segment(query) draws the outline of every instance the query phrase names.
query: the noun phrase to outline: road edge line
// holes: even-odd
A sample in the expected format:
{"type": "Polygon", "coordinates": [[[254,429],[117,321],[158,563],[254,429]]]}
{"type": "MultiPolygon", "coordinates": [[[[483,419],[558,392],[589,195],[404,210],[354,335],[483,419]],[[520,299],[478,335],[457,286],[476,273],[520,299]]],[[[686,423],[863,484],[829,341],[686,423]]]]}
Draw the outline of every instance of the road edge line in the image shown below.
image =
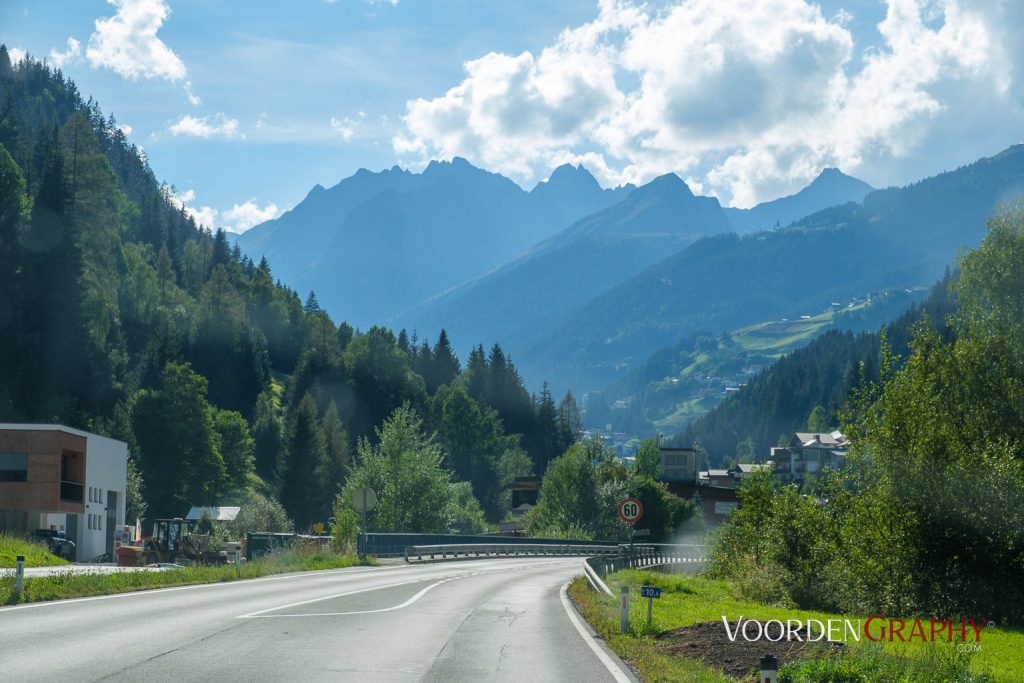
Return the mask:
{"type": "Polygon", "coordinates": [[[583,619],[569,598],[567,592],[570,582],[561,587],[559,593],[562,604],[573,625],[579,633],[584,641],[610,673],[617,683],[635,683],[637,679],[630,669],[615,653],[611,651],[599,641],[595,633],[583,619]]]}

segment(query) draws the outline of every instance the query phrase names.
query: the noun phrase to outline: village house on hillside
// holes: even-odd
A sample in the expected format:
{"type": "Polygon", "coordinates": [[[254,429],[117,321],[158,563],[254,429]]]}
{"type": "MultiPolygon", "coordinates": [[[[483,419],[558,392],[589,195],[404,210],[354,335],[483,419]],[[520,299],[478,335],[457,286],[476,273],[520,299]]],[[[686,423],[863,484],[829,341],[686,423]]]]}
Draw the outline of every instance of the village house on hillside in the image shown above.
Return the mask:
{"type": "Polygon", "coordinates": [[[808,474],[813,475],[826,468],[837,469],[843,465],[848,448],[848,440],[841,432],[835,431],[830,433],[810,432],[796,432],[785,447],[772,447],[769,462],[774,476],[785,482],[803,483],[808,474]]]}

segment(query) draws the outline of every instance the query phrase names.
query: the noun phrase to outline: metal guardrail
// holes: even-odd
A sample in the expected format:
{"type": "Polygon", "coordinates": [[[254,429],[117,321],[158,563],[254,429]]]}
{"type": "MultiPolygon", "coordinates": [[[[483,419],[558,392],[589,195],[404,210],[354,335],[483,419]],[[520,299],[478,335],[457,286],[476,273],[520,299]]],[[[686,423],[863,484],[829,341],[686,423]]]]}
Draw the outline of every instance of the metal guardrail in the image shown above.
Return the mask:
{"type": "Polygon", "coordinates": [[[486,544],[451,544],[406,546],[405,551],[405,562],[424,561],[425,555],[430,560],[456,558],[499,556],[592,556],[614,555],[622,552],[622,546],[610,545],[552,544],[504,543],[490,543],[486,544]]]}
{"type": "Polygon", "coordinates": [[[605,540],[591,541],[572,539],[531,538],[522,536],[441,534],[396,533],[371,532],[359,534],[358,551],[360,555],[371,555],[381,558],[389,557],[402,558],[407,547],[424,545],[475,544],[496,544],[561,545],[569,544],[587,546],[617,545],[616,541],[605,540]]]}
{"type": "Polygon", "coordinates": [[[603,579],[610,573],[629,568],[641,568],[667,566],[692,566],[696,569],[707,561],[704,555],[705,546],[694,544],[644,544],[631,546],[620,546],[620,553],[612,556],[592,556],[585,560],[585,572],[592,585],[601,592],[608,592],[607,586],[604,586],[603,579]]]}

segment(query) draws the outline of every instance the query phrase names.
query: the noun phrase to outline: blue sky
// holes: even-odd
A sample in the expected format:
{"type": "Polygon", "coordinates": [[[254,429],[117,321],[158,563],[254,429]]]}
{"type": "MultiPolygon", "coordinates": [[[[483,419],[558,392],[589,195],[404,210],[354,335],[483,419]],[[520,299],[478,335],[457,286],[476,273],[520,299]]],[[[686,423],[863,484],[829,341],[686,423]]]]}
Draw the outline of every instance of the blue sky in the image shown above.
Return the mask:
{"type": "Polygon", "coordinates": [[[699,191],[714,194],[728,204],[745,205],[799,189],[824,166],[835,165],[878,186],[903,183],[991,154],[1020,140],[1023,3],[994,0],[869,0],[843,1],[764,0],[753,5],[716,0],[507,2],[448,0],[296,0],[288,3],[166,0],[5,0],[0,6],[0,41],[60,66],[144,147],[154,169],[205,222],[239,231],[294,206],[316,182],[328,187],[360,167],[421,166],[429,159],[460,155],[529,187],[561,162],[584,163],[605,185],[642,181],[673,170],[699,191]]]}

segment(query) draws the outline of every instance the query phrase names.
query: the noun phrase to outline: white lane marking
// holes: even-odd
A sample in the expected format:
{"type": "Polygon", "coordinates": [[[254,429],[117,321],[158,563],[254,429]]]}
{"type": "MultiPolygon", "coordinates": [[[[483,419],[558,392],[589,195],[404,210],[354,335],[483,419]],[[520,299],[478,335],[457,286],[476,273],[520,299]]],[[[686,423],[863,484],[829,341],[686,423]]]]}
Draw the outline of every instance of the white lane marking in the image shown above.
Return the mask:
{"type": "Polygon", "coordinates": [[[237,618],[285,618],[308,617],[323,617],[357,615],[382,613],[400,610],[413,604],[434,588],[438,586],[461,577],[453,577],[451,578],[442,580],[428,586],[421,590],[409,599],[403,603],[395,606],[372,610],[324,613],[319,612],[298,614],[255,614],[237,618]]]}
{"type": "Polygon", "coordinates": [[[0,614],[16,610],[57,606],[102,600],[128,598],[195,589],[223,588],[250,584],[260,582],[285,580],[330,575],[344,575],[360,573],[377,572],[395,569],[405,569],[414,565],[396,565],[392,566],[353,569],[347,568],[339,569],[293,573],[249,579],[240,579],[232,581],[148,589],[96,596],[20,604],[6,607],[0,607],[0,614]]]}
{"type": "Polygon", "coordinates": [[[234,617],[239,619],[250,618],[254,618],[269,612],[292,608],[343,597],[375,591],[383,590],[423,582],[436,577],[426,577],[420,579],[365,588],[330,595],[287,604],[269,608],[234,617]]]}
{"type": "Polygon", "coordinates": [[[575,609],[571,604],[567,595],[568,583],[560,589],[560,598],[564,608],[570,620],[585,642],[606,668],[617,683],[633,683],[634,679],[625,673],[622,669],[596,641],[596,640],[584,626],[575,609]]]}
{"type": "MultiPolygon", "coordinates": [[[[406,606],[405,604],[396,607],[360,612],[332,613],[293,615],[271,615],[267,613],[363,593],[403,586],[430,580],[437,579],[437,575],[413,580],[345,592],[260,610],[234,617],[238,619],[276,617],[313,616],[338,616],[348,614],[359,614],[391,611],[406,606]]],[[[566,562],[554,563],[537,563],[507,567],[501,567],[491,570],[483,570],[478,574],[490,574],[515,571],[554,564],[562,564],[566,562]]],[[[466,578],[473,575],[467,572],[448,577],[425,589],[415,596],[413,602],[435,586],[448,581],[466,578]]]]}

